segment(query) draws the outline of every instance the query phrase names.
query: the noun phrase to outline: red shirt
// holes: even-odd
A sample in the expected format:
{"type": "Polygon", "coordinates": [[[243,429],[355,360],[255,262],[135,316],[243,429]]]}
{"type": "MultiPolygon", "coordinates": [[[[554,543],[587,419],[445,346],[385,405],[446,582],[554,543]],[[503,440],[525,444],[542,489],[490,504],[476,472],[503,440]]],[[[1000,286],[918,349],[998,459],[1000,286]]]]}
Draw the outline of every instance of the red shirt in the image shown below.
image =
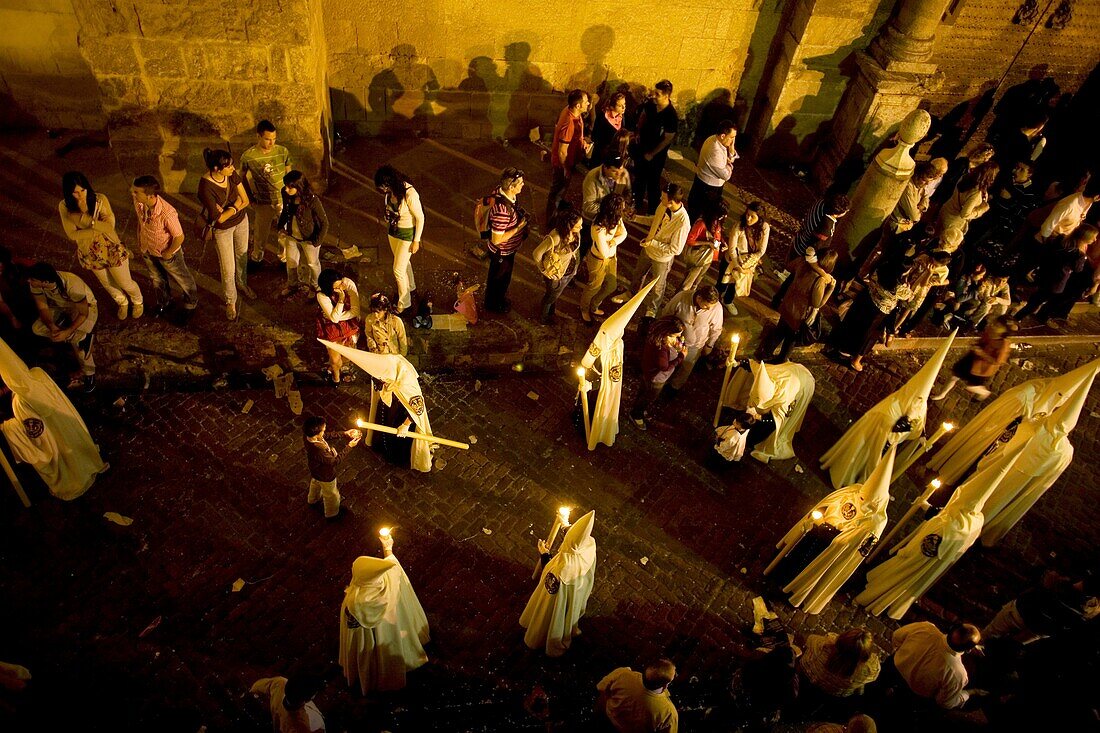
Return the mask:
{"type": "Polygon", "coordinates": [[[563,167],[560,158],[559,145],[568,145],[568,149],[564,168],[571,171],[582,151],[583,141],[583,122],[581,118],[572,114],[570,108],[566,107],[561,113],[554,129],[551,160],[552,166],[556,168],[563,167]]]}
{"type": "MultiPolygon", "coordinates": [[[[709,239],[721,243],[723,242],[723,233],[721,228],[716,228],[714,232],[708,232],[704,220],[700,218],[695,221],[689,232],[684,246],[709,246],[709,239]]],[[[719,251],[714,249],[712,262],[716,262],[719,258],[719,251]]]]}

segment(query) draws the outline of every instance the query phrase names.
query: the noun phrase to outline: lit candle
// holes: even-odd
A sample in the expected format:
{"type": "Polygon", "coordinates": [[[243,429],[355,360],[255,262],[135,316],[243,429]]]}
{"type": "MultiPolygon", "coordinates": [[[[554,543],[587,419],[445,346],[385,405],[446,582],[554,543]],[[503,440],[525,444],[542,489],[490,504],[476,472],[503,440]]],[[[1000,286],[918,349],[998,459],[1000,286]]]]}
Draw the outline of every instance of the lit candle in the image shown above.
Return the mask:
{"type": "Polygon", "coordinates": [[[591,435],[591,426],[590,409],[587,399],[587,395],[590,385],[586,379],[586,374],[587,370],[583,366],[577,368],[576,372],[579,382],[578,399],[581,401],[583,426],[584,426],[586,444],[590,450],[595,446],[590,445],[591,435]]]}
{"type": "Polygon", "coordinates": [[[583,367],[579,367],[575,370],[579,381],[579,391],[583,392],[587,391],[586,371],[588,371],[583,367]]]}
{"type": "Polygon", "coordinates": [[[925,453],[944,435],[948,432],[952,431],[954,428],[953,424],[949,422],[944,422],[933,434],[927,442],[925,446],[925,453]]]}
{"type": "Polygon", "coordinates": [[[731,337],[731,349],[729,359],[730,363],[731,362],[735,361],[738,347],[740,340],[740,334],[735,332],[731,337]]]}
{"type": "Polygon", "coordinates": [[[740,337],[739,333],[732,333],[731,340],[730,353],[726,363],[726,367],[720,392],[713,420],[713,427],[718,427],[720,417],[725,393],[729,383],[732,367],[736,360],[736,355],[740,337]]]}
{"type": "Polygon", "coordinates": [[[800,533],[799,538],[790,543],[783,545],[779,551],[763,572],[765,576],[769,575],[802,539],[808,534],[811,529],[821,521],[824,515],[820,510],[814,509],[809,516],[804,519],[800,525],[800,533]]]}
{"type": "Polygon", "coordinates": [[[364,428],[368,425],[367,424],[363,419],[357,418],[355,422],[356,426],[359,428],[364,428]]]}
{"type": "Polygon", "coordinates": [[[822,512],[816,509],[811,512],[811,516],[815,524],[820,523],[824,516],[822,512]]]}
{"type": "Polygon", "coordinates": [[[887,535],[876,546],[868,558],[868,562],[874,559],[885,547],[889,546],[894,537],[898,534],[919,511],[928,509],[930,506],[929,501],[931,497],[942,485],[941,479],[935,478],[929,483],[929,488],[916,499],[906,513],[887,535]]]}
{"type": "Polygon", "coordinates": [[[380,539],[385,539],[390,537],[392,531],[390,527],[382,527],[379,531],[379,535],[380,539]]]}
{"type": "MultiPolygon", "coordinates": [[[[552,551],[552,546],[556,539],[558,533],[563,526],[568,527],[569,523],[570,507],[562,506],[556,512],[549,532],[547,537],[546,544],[548,551],[552,551]]],[[[542,569],[541,555],[533,570],[532,578],[537,578],[542,569]]]]}

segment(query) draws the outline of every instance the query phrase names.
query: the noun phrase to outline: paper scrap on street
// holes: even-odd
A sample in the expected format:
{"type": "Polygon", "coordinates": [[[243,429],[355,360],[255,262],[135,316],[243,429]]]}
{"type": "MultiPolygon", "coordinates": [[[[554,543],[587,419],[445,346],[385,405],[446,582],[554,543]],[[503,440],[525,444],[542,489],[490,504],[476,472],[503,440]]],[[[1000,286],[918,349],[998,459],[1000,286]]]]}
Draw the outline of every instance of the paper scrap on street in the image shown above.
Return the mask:
{"type": "Polygon", "coordinates": [[[241,410],[241,414],[246,414],[251,410],[254,405],[254,400],[248,399],[244,404],[241,410]]]}
{"type": "Polygon", "coordinates": [[[482,532],[487,535],[491,535],[493,531],[487,528],[482,528],[482,532]]]}
{"type": "Polygon", "coordinates": [[[233,583],[231,588],[232,592],[239,592],[245,587],[246,583],[243,579],[239,578],[233,583]]]}
{"type": "Polygon", "coordinates": [[[647,565],[649,561],[649,557],[641,557],[640,562],[643,566],[647,565]]]}
{"type": "Polygon", "coordinates": [[[534,401],[538,401],[539,399],[539,395],[535,392],[531,391],[527,393],[527,397],[532,400],[534,401]]]}
{"type": "Polygon", "coordinates": [[[129,526],[133,523],[133,519],[119,514],[115,512],[107,512],[102,516],[106,519],[120,526],[129,526]]]}
{"type": "Polygon", "coordinates": [[[477,442],[477,437],[474,435],[470,435],[467,442],[471,444],[476,444],[477,442]]]}

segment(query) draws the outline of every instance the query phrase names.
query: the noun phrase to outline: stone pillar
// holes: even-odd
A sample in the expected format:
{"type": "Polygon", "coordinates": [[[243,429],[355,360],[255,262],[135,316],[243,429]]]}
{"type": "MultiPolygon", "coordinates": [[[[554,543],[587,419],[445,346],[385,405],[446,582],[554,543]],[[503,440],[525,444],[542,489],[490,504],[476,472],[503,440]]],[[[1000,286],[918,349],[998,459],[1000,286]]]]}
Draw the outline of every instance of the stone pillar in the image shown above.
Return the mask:
{"type": "Polygon", "coordinates": [[[326,53],[320,0],[304,0],[288,3],[165,3],[161,0],[134,0],[122,4],[85,0],[72,0],[80,26],[79,47],[98,82],[112,148],[126,174],[156,173],[167,190],[193,192],[204,169],[200,151],[205,147],[228,147],[236,159],[255,139],[255,126],[260,119],[269,118],[279,129],[279,142],[290,148],[294,164],[323,187],[323,163],[328,150],[328,99],[325,75],[326,53]]]}
{"type": "Polygon", "coordinates": [[[852,198],[850,213],[839,221],[833,238],[842,258],[848,257],[870,237],[876,238],[883,222],[896,206],[915,166],[909,150],[927,134],[931,124],[931,116],[923,110],[914,110],[905,117],[899,129],[899,145],[882,150],[873,160],[860,180],[852,198]]]}
{"type": "Polygon", "coordinates": [[[831,181],[832,173],[849,157],[865,158],[893,131],[903,118],[942,83],[942,75],[938,73],[935,64],[930,63],[936,31],[949,0],[900,0],[896,9],[866,53],[855,54],[855,70],[834,116],[827,143],[817,154],[813,168],[814,177],[821,185],[831,181]]]}

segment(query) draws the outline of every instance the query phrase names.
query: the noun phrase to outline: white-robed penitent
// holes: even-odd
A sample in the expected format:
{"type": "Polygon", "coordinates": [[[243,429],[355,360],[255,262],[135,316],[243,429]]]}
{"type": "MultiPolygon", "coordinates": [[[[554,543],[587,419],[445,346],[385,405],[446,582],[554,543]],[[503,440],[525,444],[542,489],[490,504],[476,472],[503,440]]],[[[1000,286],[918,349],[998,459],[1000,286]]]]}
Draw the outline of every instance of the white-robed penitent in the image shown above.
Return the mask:
{"type": "Polygon", "coordinates": [[[524,643],[531,649],[543,649],[548,656],[557,657],[565,653],[574,637],[580,634],[579,621],[584,614],[594,584],[596,544],[591,534],[596,512],[590,511],[575,522],[566,533],[559,552],[545,564],[539,583],[532,594],[520,618],[520,625],[526,629],[524,643]]]}
{"type": "Polygon", "coordinates": [[[957,489],[949,501],[937,515],[922,522],[895,554],[867,574],[867,587],[853,600],[875,615],[885,612],[893,619],[901,619],[912,605],[978,540],[984,522],[982,507],[1015,462],[1015,457],[1010,457],[1003,462],[981,469],[957,489]]]}
{"type": "Polygon", "coordinates": [[[750,455],[762,462],[794,458],[793,440],[802,424],[815,390],[815,381],[809,370],[801,364],[790,362],[772,365],[753,360],[749,362],[750,372],[739,368],[731,378],[723,399],[723,404],[739,411],[752,408],[760,415],[770,413],[775,421],[775,430],[769,437],[756,446],[750,455]]]}
{"type": "MultiPolygon", "coordinates": [[[[433,435],[424,399],[418,380],[418,372],[405,357],[395,354],[376,354],[319,339],[325,346],[335,351],[384,384],[380,392],[372,389],[372,401],[381,400],[388,408],[392,403],[392,399],[395,395],[409,415],[416,427],[416,432],[426,435],[433,435]]],[[[424,472],[430,472],[432,465],[432,450],[430,442],[409,438],[412,442],[410,468],[424,472]]]]}
{"type": "MultiPolygon", "coordinates": [[[[881,537],[887,522],[887,510],[890,499],[889,490],[897,446],[891,445],[866,482],[835,491],[821,500],[813,509],[823,514],[819,521],[835,527],[839,532],[827,547],[784,587],[783,591],[790,594],[790,604],[812,614],[820,613],[873,549],[881,537]]],[[[777,546],[782,551],[786,546],[796,544],[814,520],[811,512],[790,530],[777,546]]]]}
{"type": "Polygon", "coordinates": [[[1067,401],[1047,417],[1033,419],[1021,425],[1012,440],[998,446],[979,462],[979,469],[1015,457],[1015,464],[987,501],[984,509],[985,523],[981,538],[983,546],[992,546],[1003,538],[1057,480],[1072,461],[1075,452],[1068,436],[1076,425],[1096,376],[1095,372],[1085,375],[1067,401]]]}
{"type": "MultiPolygon", "coordinates": [[[[612,447],[617,436],[622,387],[624,350],[623,335],[629,322],[656,283],[656,279],[643,287],[614,313],[603,321],[581,362],[584,369],[591,369],[598,359],[600,363],[601,377],[595,405],[591,411],[591,424],[588,441],[588,449],[593,451],[599,442],[612,447]]],[[[582,399],[587,399],[587,395],[582,395],[582,399]]]]}
{"type": "Polygon", "coordinates": [[[1063,404],[1081,381],[1100,370],[1100,358],[1058,377],[1030,380],[1011,388],[995,399],[951,438],[930,460],[929,465],[945,485],[955,485],[996,441],[1009,442],[1019,425],[1031,419],[1048,415],[1063,404]]]}
{"type": "Polygon", "coordinates": [[[406,574],[396,558],[391,555],[385,559],[363,556],[356,559],[352,567],[352,580],[345,592],[340,614],[340,640],[339,663],[350,686],[358,685],[363,693],[402,689],[406,683],[406,673],[428,662],[423,645],[429,641],[429,630],[427,618],[406,574]]]}
{"type": "Polygon", "coordinates": [[[838,488],[864,482],[878,462],[888,442],[898,445],[905,441],[919,439],[925,427],[928,399],[942,365],[956,334],[957,328],[941,345],[925,365],[900,388],[877,404],[852,424],[844,434],[821,458],[821,467],[828,470],[833,487],[838,488]],[[902,417],[907,417],[910,427],[908,431],[894,433],[895,427],[902,417]]]}
{"type": "Polygon", "coordinates": [[[0,378],[12,391],[12,405],[14,417],[0,425],[16,460],[33,466],[54,496],[66,500],[72,500],[84,494],[93,484],[97,475],[108,468],[80,415],[69,399],[42,368],[29,369],[4,341],[0,339],[0,378]]]}

